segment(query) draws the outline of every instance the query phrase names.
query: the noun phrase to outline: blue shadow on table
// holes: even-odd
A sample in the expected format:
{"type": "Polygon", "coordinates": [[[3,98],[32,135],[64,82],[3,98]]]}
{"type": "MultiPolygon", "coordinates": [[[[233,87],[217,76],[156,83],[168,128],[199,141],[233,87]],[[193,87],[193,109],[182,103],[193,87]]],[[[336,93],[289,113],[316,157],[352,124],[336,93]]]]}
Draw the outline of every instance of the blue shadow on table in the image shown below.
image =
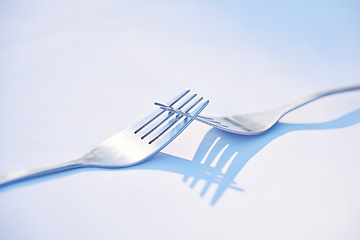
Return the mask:
{"type": "MultiPolygon", "coordinates": [[[[213,128],[207,132],[196,152],[192,160],[182,158],[163,153],[159,153],[150,159],[138,165],[127,168],[116,169],[116,171],[139,170],[146,169],[150,170],[165,171],[183,175],[183,182],[191,180],[190,187],[193,188],[199,180],[205,181],[205,185],[201,191],[200,196],[204,196],[212,184],[217,184],[217,189],[211,201],[212,206],[217,203],[227,189],[231,189],[239,191],[244,190],[236,186],[234,179],[252,157],[273,140],[289,132],[309,130],[322,130],[344,128],[360,123],[360,108],[339,118],[328,122],[308,124],[300,124],[278,123],[270,130],[263,134],[255,136],[248,136],[238,135],[218,130],[213,128]]],[[[91,168],[80,168],[36,178],[10,185],[0,189],[0,192],[4,190],[9,190],[15,187],[30,185],[56,178],[84,171],[103,171],[103,169],[91,168]]]]}
{"type": "Polygon", "coordinates": [[[213,128],[205,136],[197,150],[192,161],[163,153],[160,153],[148,161],[133,167],[136,169],[149,169],[173,172],[184,176],[183,178],[184,182],[191,180],[190,187],[193,188],[199,180],[205,181],[205,185],[201,191],[200,196],[204,196],[212,184],[217,184],[217,189],[211,201],[212,206],[218,201],[227,189],[234,189],[240,191],[244,190],[237,187],[234,181],[235,178],[249,160],[257,153],[273,140],[289,132],[309,130],[322,130],[342,128],[348,127],[355,124],[360,123],[360,108],[337,119],[327,122],[308,124],[299,124],[279,123],[269,131],[263,134],[255,136],[248,136],[238,135],[226,132],[213,128]]]}

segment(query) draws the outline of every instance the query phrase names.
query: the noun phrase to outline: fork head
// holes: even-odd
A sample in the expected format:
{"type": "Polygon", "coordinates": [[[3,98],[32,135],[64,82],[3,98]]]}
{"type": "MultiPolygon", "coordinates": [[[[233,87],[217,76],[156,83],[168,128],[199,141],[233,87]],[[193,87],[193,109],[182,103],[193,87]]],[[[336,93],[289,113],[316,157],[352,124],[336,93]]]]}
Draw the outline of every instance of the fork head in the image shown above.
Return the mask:
{"type": "Polygon", "coordinates": [[[188,117],[218,129],[229,132],[242,135],[256,135],[264,132],[270,128],[280,119],[281,115],[275,111],[271,111],[249,114],[227,117],[207,117],[198,115],[197,117],[192,116],[180,110],[168,105],[155,102],[157,103],[154,104],[158,106],[162,109],[174,113],[188,117]]]}
{"type": "Polygon", "coordinates": [[[204,101],[203,97],[198,97],[196,93],[191,93],[190,90],[186,90],[170,101],[169,100],[168,105],[184,111],[192,117],[188,117],[161,109],[157,109],[151,114],[140,121],[140,122],[112,137],[93,149],[89,153],[85,154],[81,161],[89,166],[104,167],[124,167],[140,163],[161,150],[180,134],[199,114],[207,105],[209,101],[204,101]]]}

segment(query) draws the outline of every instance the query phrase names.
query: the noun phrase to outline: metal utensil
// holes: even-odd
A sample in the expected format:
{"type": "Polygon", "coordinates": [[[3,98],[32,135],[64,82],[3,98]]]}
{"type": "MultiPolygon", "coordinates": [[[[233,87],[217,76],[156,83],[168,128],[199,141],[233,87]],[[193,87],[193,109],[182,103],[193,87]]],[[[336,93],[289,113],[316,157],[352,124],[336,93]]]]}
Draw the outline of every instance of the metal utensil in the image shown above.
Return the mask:
{"type": "MultiPolygon", "coordinates": [[[[297,101],[279,108],[267,111],[254,113],[244,114],[232,116],[219,117],[205,116],[199,116],[195,118],[196,120],[222,130],[242,135],[257,135],[263,133],[268,130],[272,127],[286,114],[302,106],[320,98],[330,95],[349,91],[360,90],[360,85],[351,87],[336,89],[328,91],[319,92],[303,98],[297,101]]],[[[159,103],[154,103],[163,109],[166,110],[189,117],[193,117],[178,109],[174,108],[174,107],[159,103]]]]}
{"type": "Polygon", "coordinates": [[[31,170],[27,170],[11,173],[4,176],[0,177],[0,187],[14,182],[57,172],[76,168],[87,167],[113,168],[126,167],[140,163],[158,152],[166,146],[181,133],[206,106],[209,101],[204,101],[202,97],[197,97],[197,94],[190,94],[190,90],[186,90],[168,103],[169,106],[178,109],[192,117],[191,118],[168,112],[162,109],[158,109],[148,116],[143,119],[137,124],[115,135],[96,147],[79,159],[50,166],[31,170]]]}

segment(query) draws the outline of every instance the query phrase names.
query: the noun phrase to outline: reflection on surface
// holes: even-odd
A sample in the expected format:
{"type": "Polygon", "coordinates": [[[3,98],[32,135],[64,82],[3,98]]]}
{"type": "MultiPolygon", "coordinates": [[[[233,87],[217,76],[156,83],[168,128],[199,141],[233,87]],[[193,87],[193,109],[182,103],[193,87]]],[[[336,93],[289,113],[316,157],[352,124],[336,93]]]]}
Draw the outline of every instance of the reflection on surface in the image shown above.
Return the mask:
{"type": "Polygon", "coordinates": [[[236,186],[234,180],[237,175],[251,158],[273,140],[289,132],[307,130],[323,130],[341,128],[350,126],[360,122],[360,109],[339,118],[328,122],[309,124],[297,124],[279,123],[269,131],[261,135],[255,136],[248,136],[238,135],[218,130],[214,128],[208,131],[196,152],[195,156],[191,161],[177,157],[162,153],[157,154],[155,157],[144,163],[133,168],[139,169],[150,169],[174,172],[183,175],[184,182],[191,180],[190,187],[193,188],[199,180],[205,181],[205,185],[201,191],[200,196],[204,196],[212,184],[218,184],[217,189],[211,201],[212,206],[216,203],[228,188],[243,191],[236,186]]]}

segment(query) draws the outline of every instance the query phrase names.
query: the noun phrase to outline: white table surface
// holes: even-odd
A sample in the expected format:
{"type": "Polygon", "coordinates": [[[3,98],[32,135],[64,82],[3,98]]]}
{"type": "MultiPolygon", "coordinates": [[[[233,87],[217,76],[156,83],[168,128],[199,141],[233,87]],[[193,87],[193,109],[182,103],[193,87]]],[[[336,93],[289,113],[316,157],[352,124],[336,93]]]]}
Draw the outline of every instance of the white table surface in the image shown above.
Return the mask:
{"type": "MultiPolygon", "coordinates": [[[[154,101],[164,102],[186,88],[195,90],[211,101],[203,114],[212,115],[229,115],[273,108],[318,91],[359,84],[360,68],[360,5],[355,1],[280,1],[276,2],[198,1],[19,1],[0,1],[0,175],[19,170],[45,166],[77,158],[109,137],[130,126],[152,111],[154,101]]],[[[284,117],[276,127],[264,135],[251,137],[228,134],[194,122],[170,145],[145,163],[127,169],[84,169],[65,172],[12,185],[0,190],[0,240],[111,239],[360,239],[360,91],[327,97],[299,109],[284,117]],[[231,164],[225,172],[216,165],[230,160],[231,164]]]]}

